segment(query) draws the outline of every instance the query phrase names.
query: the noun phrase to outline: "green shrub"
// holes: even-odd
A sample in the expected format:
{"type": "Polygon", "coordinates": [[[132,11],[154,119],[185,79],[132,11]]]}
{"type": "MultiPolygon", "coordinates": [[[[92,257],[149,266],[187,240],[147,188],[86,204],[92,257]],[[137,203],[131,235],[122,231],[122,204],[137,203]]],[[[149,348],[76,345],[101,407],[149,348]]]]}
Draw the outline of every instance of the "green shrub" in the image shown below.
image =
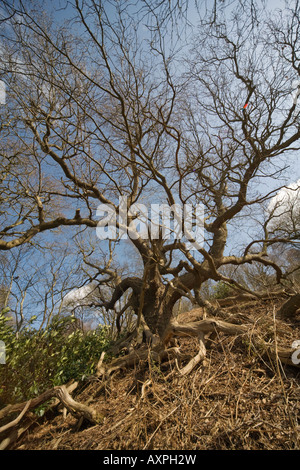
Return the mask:
{"type": "Polygon", "coordinates": [[[75,319],[71,317],[55,317],[49,328],[41,331],[34,330],[30,325],[17,335],[1,311],[0,316],[0,340],[4,341],[6,352],[6,364],[0,364],[0,408],[5,404],[25,400],[38,395],[47,389],[67,382],[72,379],[77,380],[82,380],[87,376],[93,374],[102,351],[106,350],[110,343],[108,328],[99,326],[97,329],[85,332],[79,329],[72,331],[71,327],[75,319]]]}

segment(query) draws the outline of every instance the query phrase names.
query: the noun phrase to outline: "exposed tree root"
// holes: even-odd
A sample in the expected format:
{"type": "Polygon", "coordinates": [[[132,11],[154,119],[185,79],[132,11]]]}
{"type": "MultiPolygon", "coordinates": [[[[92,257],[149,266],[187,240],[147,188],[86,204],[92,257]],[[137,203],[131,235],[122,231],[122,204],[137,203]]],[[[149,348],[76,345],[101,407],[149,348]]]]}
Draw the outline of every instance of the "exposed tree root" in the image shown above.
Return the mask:
{"type": "Polygon", "coordinates": [[[222,332],[229,335],[235,335],[247,333],[248,329],[245,325],[238,325],[230,323],[214,318],[207,318],[207,319],[189,323],[181,324],[175,321],[171,323],[165,334],[164,341],[167,344],[173,336],[197,336],[201,333],[207,334],[215,331],[222,332]]]}
{"type": "MultiPolygon", "coordinates": [[[[102,367],[99,375],[108,376],[115,371],[135,366],[143,361],[152,360],[160,362],[167,360],[174,359],[181,362],[185,360],[190,359],[189,363],[178,372],[183,375],[188,375],[194,368],[198,364],[202,362],[205,357],[207,348],[219,332],[228,335],[243,335],[245,340],[245,344],[250,345],[254,349],[262,356],[273,361],[278,359],[284,364],[300,367],[292,361],[293,349],[275,346],[266,342],[253,331],[249,326],[226,322],[216,318],[207,318],[204,320],[181,324],[175,321],[172,322],[166,332],[163,341],[156,345],[150,349],[145,345],[125,356],[114,359],[108,366],[102,367]],[[191,357],[182,353],[179,347],[165,347],[171,342],[174,337],[198,337],[199,341],[199,350],[196,356],[191,357]]],[[[242,320],[237,315],[236,320],[242,320]]]]}
{"type": "Polygon", "coordinates": [[[167,349],[163,348],[161,344],[156,346],[151,349],[148,345],[144,345],[125,356],[117,358],[111,361],[106,367],[102,365],[102,367],[98,368],[97,375],[99,377],[107,378],[114,372],[118,370],[124,369],[135,366],[145,361],[145,364],[147,361],[162,362],[171,359],[175,358],[180,361],[182,361],[190,358],[190,355],[186,355],[182,353],[179,348],[175,347],[171,347],[167,349]]]}
{"type": "MultiPolygon", "coordinates": [[[[124,356],[115,359],[105,366],[101,363],[101,368],[98,368],[97,376],[109,377],[115,371],[136,366],[144,361],[151,360],[159,362],[175,359],[177,363],[189,360],[188,364],[181,369],[177,368],[181,375],[188,375],[205,357],[207,347],[210,347],[213,340],[219,332],[228,335],[244,335],[245,339],[245,344],[251,344],[254,349],[261,355],[271,360],[279,359],[282,363],[295,366],[298,366],[292,362],[293,349],[289,348],[275,347],[274,345],[266,343],[262,338],[255,334],[249,326],[231,323],[215,318],[205,318],[207,319],[183,324],[173,321],[168,328],[162,341],[151,348],[144,345],[124,356]],[[198,337],[199,341],[199,350],[196,356],[192,357],[181,352],[179,347],[166,347],[176,337],[198,337]]],[[[240,315],[236,315],[232,319],[241,321],[240,315]]]]}
{"type": "Polygon", "coordinates": [[[283,290],[282,291],[274,292],[263,293],[259,295],[257,295],[246,293],[240,293],[236,295],[224,298],[225,299],[218,299],[218,303],[221,307],[236,306],[236,305],[241,303],[242,302],[247,302],[261,300],[265,300],[267,301],[273,299],[279,299],[287,297],[287,293],[283,290]]]}
{"type": "Polygon", "coordinates": [[[21,420],[28,410],[30,406],[31,402],[31,400],[29,400],[25,405],[24,409],[22,411],[17,418],[5,425],[1,427],[0,428],[0,434],[17,425],[21,420]]]}
{"type": "Polygon", "coordinates": [[[179,371],[182,375],[188,375],[198,364],[202,362],[206,355],[206,349],[204,339],[204,333],[200,331],[199,336],[199,350],[196,356],[193,357],[186,366],[179,371]]]}
{"type": "Polygon", "coordinates": [[[298,364],[292,361],[292,356],[295,349],[291,348],[285,348],[281,347],[271,344],[266,343],[265,341],[259,338],[251,337],[252,345],[257,351],[261,356],[272,362],[275,362],[279,360],[282,364],[284,364],[300,368],[300,364],[298,364]]]}
{"type": "MultiPolygon", "coordinates": [[[[16,427],[21,421],[28,411],[35,408],[53,398],[57,398],[62,405],[75,417],[88,420],[91,424],[97,424],[104,418],[100,415],[91,407],[74,400],[69,393],[66,386],[58,386],[46,391],[39,396],[24,403],[20,403],[13,405],[9,405],[0,411],[0,420],[9,416],[14,413],[17,413],[21,411],[21,414],[15,419],[0,428],[0,434],[3,434],[12,428],[16,427]]],[[[19,437],[20,432],[13,432],[11,436],[6,437],[0,444],[0,449],[3,450],[15,440],[13,436],[19,437]]],[[[27,430],[26,425],[23,430],[27,430]]],[[[31,426],[32,422],[27,424],[31,426]]]]}
{"type": "Polygon", "coordinates": [[[34,424],[36,420],[36,415],[35,417],[32,413],[29,417],[26,413],[26,417],[24,420],[22,415],[22,421],[21,425],[19,422],[18,427],[14,426],[9,434],[4,434],[4,438],[0,443],[0,450],[5,450],[15,442],[34,424]]]}

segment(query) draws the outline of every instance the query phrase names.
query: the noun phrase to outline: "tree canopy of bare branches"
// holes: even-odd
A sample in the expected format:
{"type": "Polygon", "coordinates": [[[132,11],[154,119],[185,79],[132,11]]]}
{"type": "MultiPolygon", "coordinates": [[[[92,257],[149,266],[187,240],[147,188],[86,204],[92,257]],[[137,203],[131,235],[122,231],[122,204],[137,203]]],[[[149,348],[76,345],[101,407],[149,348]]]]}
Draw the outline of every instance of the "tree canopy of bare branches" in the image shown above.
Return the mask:
{"type": "MultiPolygon", "coordinates": [[[[131,288],[131,300],[121,308],[120,316],[131,306],[139,319],[143,318],[151,331],[163,337],[170,321],[175,303],[184,296],[199,298],[200,287],[208,280],[222,281],[249,294],[254,293],[221,270],[227,266],[242,267],[256,262],[273,270],[278,286],[285,279],[285,271],[269,255],[269,248],[276,243],[288,243],[300,237],[295,227],[283,236],[269,229],[270,214],[261,210],[285,183],[290,160],[300,147],[299,105],[293,96],[292,82],[299,79],[299,3],[295,1],[281,11],[271,11],[254,2],[227,2],[219,9],[216,1],[208,14],[204,4],[198,9],[199,19],[196,25],[189,22],[189,2],[139,2],[135,3],[86,0],[73,0],[58,12],[41,11],[41,6],[32,2],[4,2],[2,17],[0,77],[7,85],[7,104],[1,107],[1,218],[0,249],[4,251],[39,240],[50,231],[90,228],[96,237],[100,205],[110,206],[117,216],[116,227],[120,237],[119,247],[126,253],[125,231],[135,224],[140,204],[190,205],[203,207],[204,241],[192,251],[187,239],[171,239],[163,235],[145,237],[140,231],[131,241],[140,258],[144,274],[118,277],[109,264],[99,267],[98,271],[114,283],[111,299],[106,299],[100,288],[98,305],[110,311],[131,288]],[[183,42],[166,30],[165,23],[186,26],[183,42]],[[232,244],[234,230],[240,234],[238,247],[232,244]],[[128,214],[125,226],[120,222],[124,210],[128,214]]],[[[87,265],[97,274],[97,263],[84,256],[87,265]]]]}

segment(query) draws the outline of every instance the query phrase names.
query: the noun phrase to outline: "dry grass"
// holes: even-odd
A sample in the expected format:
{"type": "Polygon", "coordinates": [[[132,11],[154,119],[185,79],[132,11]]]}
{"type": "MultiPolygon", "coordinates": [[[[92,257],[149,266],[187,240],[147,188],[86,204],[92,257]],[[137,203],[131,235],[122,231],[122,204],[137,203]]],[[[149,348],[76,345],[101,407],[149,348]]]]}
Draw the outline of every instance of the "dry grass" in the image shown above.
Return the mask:
{"type": "MultiPolygon", "coordinates": [[[[260,354],[242,339],[220,335],[215,344],[209,349],[205,362],[187,377],[179,377],[174,363],[158,365],[151,363],[149,368],[139,365],[136,369],[115,374],[99,393],[99,382],[91,382],[77,397],[82,402],[88,402],[106,416],[102,424],[91,427],[84,425],[78,430],[76,421],[70,414],[65,420],[61,414],[46,417],[27,433],[14,447],[22,449],[62,449],[149,450],[252,449],[300,449],[299,420],[300,403],[299,370],[263,359],[260,354]]],[[[243,308],[243,313],[249,315],[253,329],[269,342],[290,346],[295,339],[300,339],[300,328],[296,325],[290,325],[274,320],[273,312],[278,306],[270,301],[243,308]]],[[[197,344],[192,340],[181,340],[182,348],[197,353],[197,344]]]]}

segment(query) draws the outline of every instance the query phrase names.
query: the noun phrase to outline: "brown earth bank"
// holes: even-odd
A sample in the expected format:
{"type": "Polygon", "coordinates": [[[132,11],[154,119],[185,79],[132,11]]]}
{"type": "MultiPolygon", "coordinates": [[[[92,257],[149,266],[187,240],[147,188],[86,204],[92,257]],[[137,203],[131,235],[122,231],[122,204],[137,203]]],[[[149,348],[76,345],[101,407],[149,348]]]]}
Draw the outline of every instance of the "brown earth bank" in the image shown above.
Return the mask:
{"type": "MultiPolygon", "coordinates": [[[[300,449],[300,407],[299,368],[285,364],[273,357],[269,357],[251,342],[251,336],[236,335],[228,336],[220,331],[207,348],[205,359],[193,369],[189,375],[182,375],[174,358],[160,364],[152,359],[140,362],[130,369],[116,371],[107,379],[94,377],[79,385],[72,395],[75,400],[92,407],[102,419],[93,424],[66,411],[61,404],[52,405],[40,419],[32,409],[16,428],[10,429],[11,443],[5,447],[9,450],[283,450],[300,449]]],[[[277,300],[253,301],[227,307],[224,311],[254,332],[275,348],[286,347],[290,348],[293,342],[300,339],[300,323],[297,317],[284,321],[276,318],[274,314],[284,302],[277,300]]],[[[176,340],[183,352],[197,354],[198,346],[196,339],[183,337],[176,340]]],[[[183,323],[194,321],[201,318],[201,309],[196,309],[188,313],[182,314],[178,320],[183,323]]]]}

